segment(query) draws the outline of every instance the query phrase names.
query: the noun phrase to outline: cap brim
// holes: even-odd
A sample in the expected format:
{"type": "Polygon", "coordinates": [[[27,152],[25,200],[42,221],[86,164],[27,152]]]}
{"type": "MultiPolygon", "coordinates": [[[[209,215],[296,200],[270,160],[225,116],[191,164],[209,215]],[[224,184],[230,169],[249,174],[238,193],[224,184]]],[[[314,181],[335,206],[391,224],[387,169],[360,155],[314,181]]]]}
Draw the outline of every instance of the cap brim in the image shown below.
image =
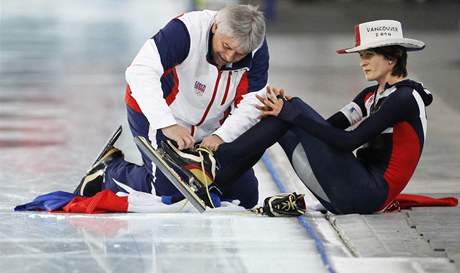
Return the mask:
{"type": "Polygon", "coordinates": [[[425,43],[421,41],[413,39],[405,38],[399,38],[397,39],[389,39],[382,41],[378,41],[374,43],[370,43],[350,48],[340,49],[336,51],[338,54],[342,54],[355,53],[363,50],[380,47],[395,45],[399,45],[404,47],[409,51],[414,51],[421,50],[425,48],[425,43]]]}

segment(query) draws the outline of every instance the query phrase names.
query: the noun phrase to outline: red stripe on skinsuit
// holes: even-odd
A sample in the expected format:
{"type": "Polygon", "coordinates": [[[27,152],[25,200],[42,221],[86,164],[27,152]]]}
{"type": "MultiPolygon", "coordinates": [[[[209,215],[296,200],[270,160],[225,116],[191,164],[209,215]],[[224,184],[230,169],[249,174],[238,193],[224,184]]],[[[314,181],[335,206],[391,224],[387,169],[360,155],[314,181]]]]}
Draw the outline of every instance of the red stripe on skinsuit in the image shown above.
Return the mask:
{"type": "Polygon", "coordinates": [[[388,195],[383,207],[392,201],[404,188],[408,183],[414,172],[419,160],[421,152],[420,141],[413,127],[407,122],[399,122],[393,128],[393,149],[387,169],[384,174],[384,178],[388,185],[389,190],[388,195]]]}

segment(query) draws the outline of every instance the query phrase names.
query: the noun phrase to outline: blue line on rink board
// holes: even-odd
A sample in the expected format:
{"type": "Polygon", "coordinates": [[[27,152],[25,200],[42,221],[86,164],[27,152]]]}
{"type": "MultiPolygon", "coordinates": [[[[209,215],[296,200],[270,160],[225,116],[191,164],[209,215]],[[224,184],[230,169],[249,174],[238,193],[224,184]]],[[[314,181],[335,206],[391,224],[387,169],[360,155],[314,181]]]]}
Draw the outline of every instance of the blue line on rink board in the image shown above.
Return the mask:
{"type": "MultiPolygon", "coordinates": [[[[315,246],[319,253],[323,263],[327,269],[331,273],[336,273],[333,267],[327,254],[323,243],[316,231],[309,223],[308,218],[302,216],[297,218],[300,223],[305,229],[310,237],[314,240],[315,246]]],[[[281,192],[287,192],[285,186],[281,180],[269,157],[266,152],[262,157],[262,161],[269,172],[273,180],[281,192]]]]}

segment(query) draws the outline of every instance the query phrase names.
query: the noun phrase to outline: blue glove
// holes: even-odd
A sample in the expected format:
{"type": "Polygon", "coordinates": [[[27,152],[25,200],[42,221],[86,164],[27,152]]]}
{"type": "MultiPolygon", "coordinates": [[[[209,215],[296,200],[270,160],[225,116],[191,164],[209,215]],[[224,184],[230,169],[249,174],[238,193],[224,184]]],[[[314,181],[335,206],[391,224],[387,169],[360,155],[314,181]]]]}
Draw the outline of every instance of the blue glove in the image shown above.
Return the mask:
{"type": "Polygon", "coordinates": [[[219,195],[213,192],[210,192],[210,194],[211,200],[215,208],[221,207],[221,199],[219,195]]]}
{"type": "Polygon", "coordinates": [[[170,205],[178,202],[183,200],[184,198],[184,196],[180,194],[175,194],[177,195],[165,195],[161,196],[161,202],[167,205],[170,205]]]}

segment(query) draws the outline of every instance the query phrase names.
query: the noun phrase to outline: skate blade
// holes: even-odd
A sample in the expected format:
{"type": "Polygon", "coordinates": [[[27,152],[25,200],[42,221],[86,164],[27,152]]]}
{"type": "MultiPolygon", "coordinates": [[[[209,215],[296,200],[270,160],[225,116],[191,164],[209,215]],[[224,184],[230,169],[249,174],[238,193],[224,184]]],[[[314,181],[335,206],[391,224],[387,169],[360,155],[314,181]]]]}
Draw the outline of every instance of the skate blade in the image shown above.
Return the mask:
{"type": "MultiPolygon", "coordinates": [[[[177,173],[166,161],[162,156],[160,152],[153,148],[151,144],[142,136],[139,136],[134,139],[139,148],[145,153],[168,179],[187,199],[193,206],[195,208],[201,213],[206,210],[206,206],[203,200],[200,199],[196,194],[193,188],[183,181],[181,177],[177,173]]],[[[194,184],[193,178],[190,178],[188,181],[194,184]]]]}
{"type": "Polygon", "coordinates": [[[106,143],[104,147],[99,154],[94,162],[87,171],[86,173],[88,174],[90,172],[94,165],[96,165],[107,152],[115,143],[118,139],[120,136],[122,132],[122,126],[120,125],[114,132],[110,138],[106,143]]]}

